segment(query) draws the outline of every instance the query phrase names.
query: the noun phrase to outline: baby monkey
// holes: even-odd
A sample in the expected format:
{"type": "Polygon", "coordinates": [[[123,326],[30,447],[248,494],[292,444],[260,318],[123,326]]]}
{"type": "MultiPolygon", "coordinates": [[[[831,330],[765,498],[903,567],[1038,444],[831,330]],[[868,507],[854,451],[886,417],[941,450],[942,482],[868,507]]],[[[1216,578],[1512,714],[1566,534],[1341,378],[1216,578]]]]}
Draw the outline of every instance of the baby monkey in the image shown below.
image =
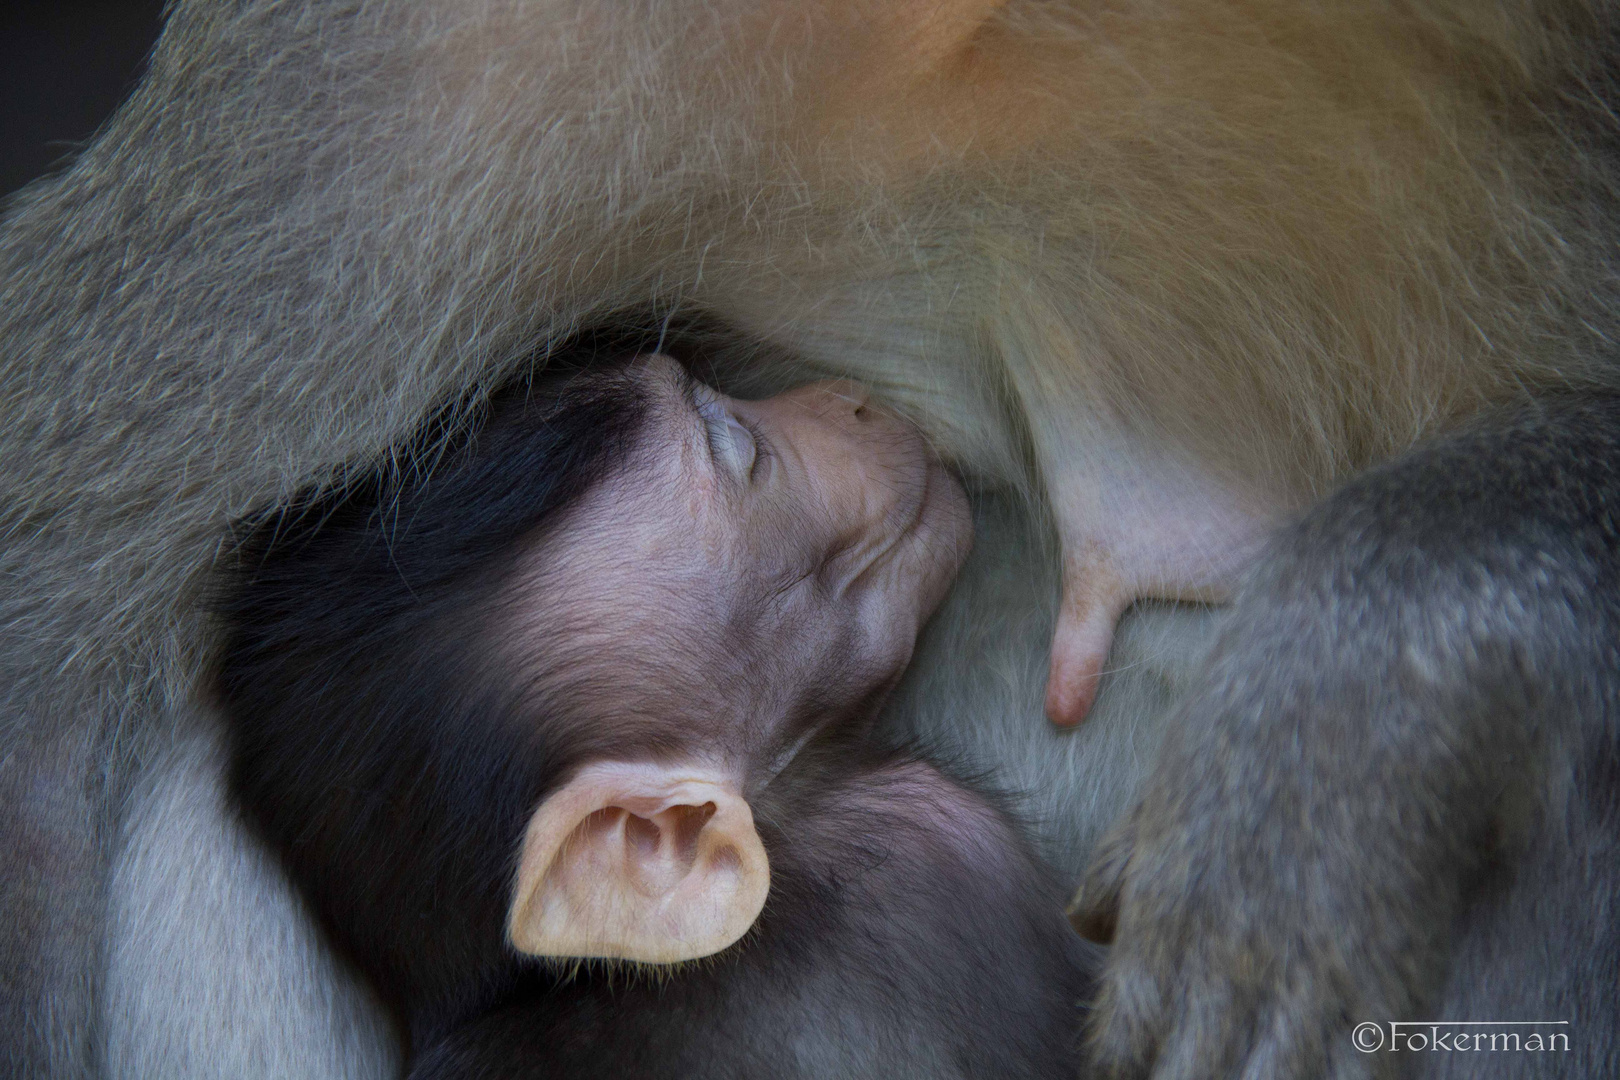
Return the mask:
{"type": "Polygon", "coordinates": [[[966,496],[913,430],[849,383],[815,383],[761,402],[724,398],[665,357],[645,356],[541,379],[496,396],[483,420],[427,474],[404,470],[302,498],[247,536],[224,615],[231,631],[217,687],[231,733],[233,791],[337,941],[396,1011],[409,1044],[410,1077],[1050,1077],[1072,1075],[1091,958],[1061,917],[1062,896],[996,803],[917,754],[881,745],[868,730],[972,542],[966,496]]]}

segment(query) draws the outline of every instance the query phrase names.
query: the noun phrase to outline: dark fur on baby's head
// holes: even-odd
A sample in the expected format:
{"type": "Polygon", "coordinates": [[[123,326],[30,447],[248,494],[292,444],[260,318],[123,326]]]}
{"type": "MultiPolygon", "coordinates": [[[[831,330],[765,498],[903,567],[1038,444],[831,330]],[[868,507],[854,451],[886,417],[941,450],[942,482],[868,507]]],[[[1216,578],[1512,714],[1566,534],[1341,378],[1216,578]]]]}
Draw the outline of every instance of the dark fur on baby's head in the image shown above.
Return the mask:
{"type": "Polygon", "coordinates": [[[1071,1070],[1090,955],[1060,917],[1061,896],[1011,822],[984,797],[919,756],[877,746],[860,731],[834,727],[808,745],[749,797],[770,865],[770,894],[753,930],[729,949],[656,978],[627,978],[612,965],[544,962],[514,952],[504,932],[519,842],[538,803],[615,730],[599,718],[572,715],[516,682],[489,642],[515,553],[532,552],[595,482],[638,462],[634,451],[649,405],[621,365],[551,376],[496,396],[477,425],[455,438],[425,434],[443,448],[432,471],[383,474],[303,497],[248,531],[222,612],[230,633],[217,687],[231,733],[234,793],[342,947],[395,1007],[417,1053],[413,1076],[1064,1076],[1071,1070]]]}

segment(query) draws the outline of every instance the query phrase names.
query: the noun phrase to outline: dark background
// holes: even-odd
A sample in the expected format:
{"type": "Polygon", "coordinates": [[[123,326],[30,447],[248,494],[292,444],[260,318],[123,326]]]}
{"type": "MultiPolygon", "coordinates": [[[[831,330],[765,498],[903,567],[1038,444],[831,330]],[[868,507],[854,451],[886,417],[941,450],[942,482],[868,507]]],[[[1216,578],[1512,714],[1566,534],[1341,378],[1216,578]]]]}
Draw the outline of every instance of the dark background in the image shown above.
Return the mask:
{"type": "Polygon", "coordinates": [[[60,166],[103,122],[132,89],[158,32],[162,0],[0,0],[0,196],[60,166]]]}

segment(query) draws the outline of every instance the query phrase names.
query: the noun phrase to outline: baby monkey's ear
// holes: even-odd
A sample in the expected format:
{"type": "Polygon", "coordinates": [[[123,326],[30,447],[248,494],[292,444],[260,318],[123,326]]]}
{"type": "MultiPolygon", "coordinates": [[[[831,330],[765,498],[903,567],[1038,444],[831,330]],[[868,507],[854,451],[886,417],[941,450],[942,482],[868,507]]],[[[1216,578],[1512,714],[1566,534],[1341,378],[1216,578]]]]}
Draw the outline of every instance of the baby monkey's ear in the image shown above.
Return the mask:
{"type": "Polygon", "coordinates": [[[526,830],[508,922],[508,938],[518,951],[535,956],[616,958],[651,963],[672,963],[712,955],[738,940],[756,920],[769,890],[769,865],[748,806],[725,775],[689,764],[607,762],[588,766],[542,802],[526,830]]]}

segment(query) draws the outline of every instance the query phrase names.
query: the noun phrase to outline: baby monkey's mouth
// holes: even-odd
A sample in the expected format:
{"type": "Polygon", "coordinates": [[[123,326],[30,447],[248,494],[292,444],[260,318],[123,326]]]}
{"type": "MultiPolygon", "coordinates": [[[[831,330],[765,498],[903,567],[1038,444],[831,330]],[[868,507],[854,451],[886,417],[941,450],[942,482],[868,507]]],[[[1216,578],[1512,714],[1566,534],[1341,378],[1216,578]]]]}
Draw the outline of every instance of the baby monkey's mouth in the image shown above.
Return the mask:
{"type": "Polygon", "coordinates": [[[938,457],[928,453],[926,460],[925,483],[914,520],[907,531],[907,536],[929,561],[931,570],[927,583],[922,618],[930,617],[941,601],[971,552],[974,536],[972,515],[965,488],[954,472],[938,457]]]}
{"type": "MultiPolygon", "coordinates": [[[[901,574],[915,574],[925,595],[938,591],[936,579],[943,577],[947,584],[959,569],[972,542],[971,517],[961,483],[943,461],[931,453],[922,431],[888,410],[878,410],[893,427],[874,440],[873,453],[881,456],[887,481],[896,494],[875,528],[868,529],[865,536],[828,554],[827,563],[847,560],[846,583],[854,586],[875,573],[892,569],[901,574]]],[[[927,616],[940,599],[934,596],[926,602],[927,616]]]]}

